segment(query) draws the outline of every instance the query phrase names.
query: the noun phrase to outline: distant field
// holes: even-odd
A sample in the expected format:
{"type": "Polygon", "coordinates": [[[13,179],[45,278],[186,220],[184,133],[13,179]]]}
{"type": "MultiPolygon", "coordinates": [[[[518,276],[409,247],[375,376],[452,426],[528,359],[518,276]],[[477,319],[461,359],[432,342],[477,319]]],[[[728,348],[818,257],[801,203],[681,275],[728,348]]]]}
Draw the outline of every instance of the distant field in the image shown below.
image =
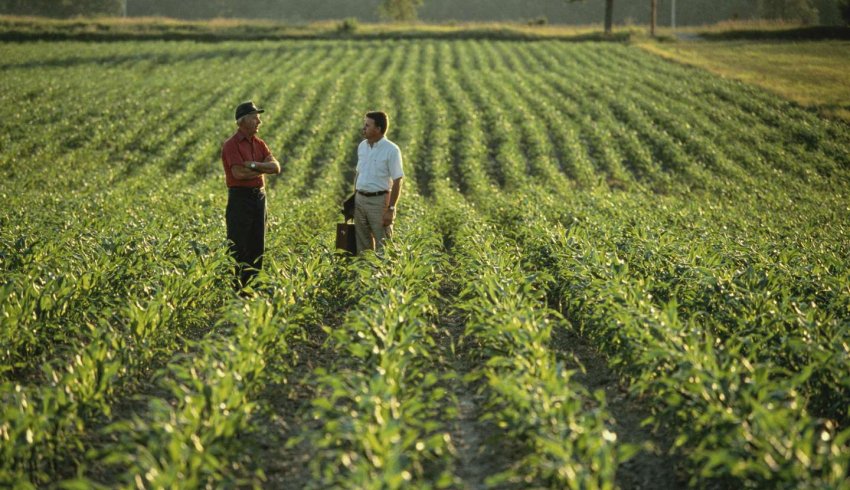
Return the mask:
{"type": "Polygon", "coordinates": [[[765,90],[665,60],[627,43],[431,39],[258,41],[6,42],[0,48],[0,488],[292,488],[582,488],[848,488],[850,447],[850,126],[815,114],[765,90]],[[219,146],[234,130],[233,107],[248,98],[266,109],[260,133],[283,164],[282,175],[270,179],[266,267],[247,300],[232,293],[225,239],[225,189],[219,146]],[[403,150],[406,175],[395,235],[384,257],[345,258],[333,252],[339,204],[350,192],[363,112],[382,108],[391,114],[390,136],[403,150]]]}
{"type": "Polygon", "coordinates": [[[850,123],[850,41],[805,41],[799,42],[777,41],[712,41],[708,42],[693,41],[669,43],[640,43],[641,47],[664,57],[706,69],[723,76],[762,87],[805,106],[815,108],[822,114],[837,117],[850,123]]]}
{"type": "Polygon", "coordinates": [[[450,39],[547,39],[624,41],[643,29],[632,27],[618,27],[612,36],[604,36],[599,26],[550,25],[531,25],[521,22],[481,22],[432,24],[424,23],[362,23],[354,19],[348,19],[302,23],[286,23],[273,21],[234,19],[218,19],[194,21],[165,18],[103,18],[81,19],[49,19],[33,17],[0,16],[0,41],[55,40],[115,41],[120,40],[194,40],[199,41],[321,39],[422,39],[427,38],[450,39]]]}

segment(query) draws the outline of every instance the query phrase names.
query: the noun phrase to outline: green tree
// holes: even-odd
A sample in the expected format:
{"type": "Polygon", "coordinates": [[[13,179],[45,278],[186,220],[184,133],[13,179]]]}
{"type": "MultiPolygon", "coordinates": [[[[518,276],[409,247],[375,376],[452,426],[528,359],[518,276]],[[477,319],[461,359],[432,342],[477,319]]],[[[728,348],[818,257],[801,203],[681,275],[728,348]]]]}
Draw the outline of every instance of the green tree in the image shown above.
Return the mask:
{"type": "Polygon", "coordinates": [[[843,19],[846,25],[850,26],[850,0],[843,0],[840,5],[840,12],[843,19]]]}
{"type": "MultiPolygon", "coordinates": [[[[604,31],[606,35],[610,35],[612,33],[613,19],[613,0],[605,0],[604,26],[604,31]]],[[[565,0],[570,3],[573,3],[584,0],[565,0]]]]}
{"type": "Polygon", "coordinates": [[[120,15],[122,11],[122,0],[11,0],[3,3],[4,12],[22,15],[36,15],[60,18],[78,16],[103,15],[120,15]]]}
{"type": "Polygon", "coordinates": [[[418,10],[425,0],[382,0],[379,9],[379,13],[382,18],[395,21],[412,21],[417,19],[418,10]]]}
{"type": "Polygon", "coordinates": [[[798,21],[807,24],[816,24],[819,20],[818,10],[814,5],[812,0],[757,0],[758,13],[762,18],[771,19],[777,19],[791,21],[798,21]]]}

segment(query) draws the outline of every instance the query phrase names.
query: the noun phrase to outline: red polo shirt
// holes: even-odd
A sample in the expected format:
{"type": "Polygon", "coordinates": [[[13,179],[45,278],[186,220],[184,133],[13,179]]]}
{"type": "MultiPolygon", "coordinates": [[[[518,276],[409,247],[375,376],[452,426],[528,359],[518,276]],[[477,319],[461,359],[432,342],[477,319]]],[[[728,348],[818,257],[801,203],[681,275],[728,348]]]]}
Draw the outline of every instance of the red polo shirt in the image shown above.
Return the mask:
{"type": "Polygon", "coordinates": [[[256,136],[248,137],[244,135],[241,131],[237,130],[235,134],[224,142],[222,146],[221,155],[223,165],[226,177],[226,184],[228,188],[237,187],[244,187],[255,188],[264,186],[263,174],[260,174],[257,178],[249,180],[239,180],[233,177],[231,169],[233,165],[243,165],[244,162],[263,162],[271,153],[265,142],[256,136]]]}

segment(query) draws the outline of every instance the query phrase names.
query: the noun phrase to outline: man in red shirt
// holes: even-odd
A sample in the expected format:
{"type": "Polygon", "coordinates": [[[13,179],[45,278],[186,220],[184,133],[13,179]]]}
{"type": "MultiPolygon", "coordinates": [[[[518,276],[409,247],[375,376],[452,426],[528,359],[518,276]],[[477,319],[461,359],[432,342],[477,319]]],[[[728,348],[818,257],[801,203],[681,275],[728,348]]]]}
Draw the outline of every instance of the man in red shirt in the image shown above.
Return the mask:
{"type": "Polygon", "coordinates": [[[235,134],[225,141],[222,146],[221,154],[228,190],[228,201],[226,211],[227,237],[230,242],[230,250],[236,261],[236,288],[241,289],[262,267],[266,218],[266,204],[264,188],[264,174],[280,174],[280,165],[264,141],[255,136],[261,123],[259,114],[265,111],[257,107],[250,100],[237,106],[235,114],[238,129],[235,134]]]}

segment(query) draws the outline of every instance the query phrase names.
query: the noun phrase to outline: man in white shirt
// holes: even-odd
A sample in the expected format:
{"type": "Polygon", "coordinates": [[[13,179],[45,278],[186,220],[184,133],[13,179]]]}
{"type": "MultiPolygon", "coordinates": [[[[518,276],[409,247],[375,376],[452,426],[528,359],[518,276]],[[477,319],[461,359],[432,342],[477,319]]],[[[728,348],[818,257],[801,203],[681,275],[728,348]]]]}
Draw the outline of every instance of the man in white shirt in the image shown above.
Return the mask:
{"type": "Polygon", "coordinates": [[[357,251],[372,250],[381,251],[384,239],[392,237],[392,227],[396,213],[396,205],[400,196],[403,173],[401,152],[397,145],[386,138],[388,127],[388,115],[383,112],[370,112],[365,115],[362,133],[365,139],[358,145],[358,159],[355,178],[355,204],[354,219],[357,242],[357,251]]]}

